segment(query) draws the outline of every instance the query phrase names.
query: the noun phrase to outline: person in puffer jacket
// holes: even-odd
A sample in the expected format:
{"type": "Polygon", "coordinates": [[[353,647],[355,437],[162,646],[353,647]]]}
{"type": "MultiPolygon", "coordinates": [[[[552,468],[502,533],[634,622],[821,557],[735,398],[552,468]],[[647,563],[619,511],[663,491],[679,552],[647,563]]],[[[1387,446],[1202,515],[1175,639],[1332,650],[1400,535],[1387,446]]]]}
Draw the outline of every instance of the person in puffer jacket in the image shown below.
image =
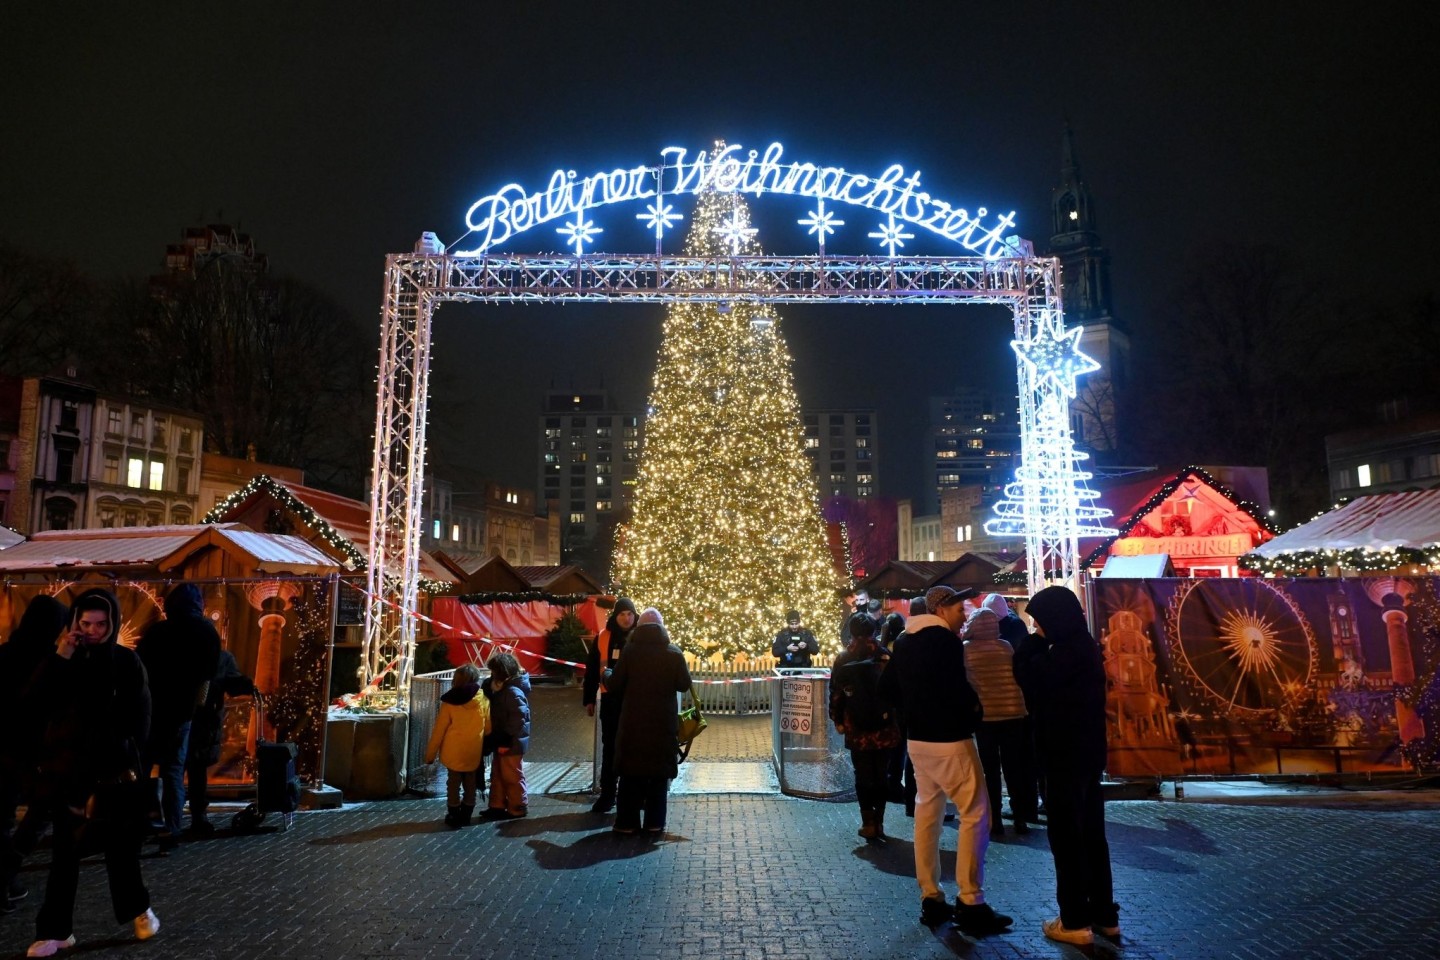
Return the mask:
{"type": "Polygon", "coordinates": [[[528,748],[531,729],[531,717],[528,699],[530,680],[512,652],[502,651],[492,655],[486,663],[492,675],[482,689],[490,701],[492,734],[496,756],[492,764],[489,806],[482,818],[488,821],[522,818],[528,814],[528,792],[523,766],[523,756],[528,748]]]}
{"type": "Polygon", "coordinates": [[[444,823],[453,828],[469,826],[474,811],[478,772],[483,768],[483,740],[490,719],[488,701],[479,695],[481,675],[479,668],[472,664],[464,664],[455,670],[450,690],[443,694],[436,723],[425,752],[425,763],[434,763],[438,756],[447,771],[447,815],[444,823]]]}

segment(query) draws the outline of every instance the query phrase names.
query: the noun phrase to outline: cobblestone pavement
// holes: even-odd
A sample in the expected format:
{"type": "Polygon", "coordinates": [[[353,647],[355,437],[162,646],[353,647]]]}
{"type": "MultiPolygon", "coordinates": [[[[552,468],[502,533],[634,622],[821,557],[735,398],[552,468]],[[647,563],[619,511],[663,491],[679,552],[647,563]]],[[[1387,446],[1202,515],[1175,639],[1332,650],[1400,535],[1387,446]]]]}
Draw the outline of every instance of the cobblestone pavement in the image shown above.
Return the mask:
{"type": "MultiPolygon", "coordinates": [[[[300,814],[291,830],[186,843],[168,857],[146,859],[144,872],[163,926],[157,938],[142,944],[111,922],[102,864],[86,861],[77,916],[77,958],[140,957],[198,960],[263,957],[348,960],[379,957],[634,958],[984,958],[1432,958],[1440,941],[1439,808],[1402,796],[1394,807],[1375,802],[1343,809],[1155,800],[1110,803],[1106,810],[1125,939],[1085,950],[1046,942],[1039,925],[1054,914],[1052,867],[1043,829],[990,845],[985,885],[991,903],[1015,917],[1014,932],[973,942],[947,925],[933,932],[919,925],[910,821],[893,805],[885,826],[894,838],[882,848],[859,841],[854,804],[737,793],[676,794],[663,842],[612,835],[609,818],[590,814],[586,795],[533,795],[528,819],[451,831],[442,827],[443,799],[403,799],[300,814]]],[[[1,954],[21,954],[30,940],[47,855],[42,852],[21,876],[36,894],[0,920],[1,954]]],[[[536,696],[537,744],[581,726],[543,690],[536,696]]],[[[756,718],[718,718],[717,753],[738,758],[756,718]]],[[[946,891],[953,895],[954,829],[943,838],[946,891]]],[[[567,766],[557,751],[533,770],[567,766]]]]}

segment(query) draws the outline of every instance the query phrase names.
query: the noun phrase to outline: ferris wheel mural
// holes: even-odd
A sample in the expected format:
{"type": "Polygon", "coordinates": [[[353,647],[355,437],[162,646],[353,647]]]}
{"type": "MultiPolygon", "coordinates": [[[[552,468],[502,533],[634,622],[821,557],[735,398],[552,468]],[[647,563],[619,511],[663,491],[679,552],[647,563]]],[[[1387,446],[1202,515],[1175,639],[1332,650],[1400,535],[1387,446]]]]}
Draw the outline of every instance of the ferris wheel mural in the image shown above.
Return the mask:
{"type": "Polygon", "coordinates": [[[1317,667],[1317,645],[1313,631],[1303,612],[1286,593],[1257,578],[1189,580],[1171,598],[1166,616],[1172,654],[1181,681],[1226,715],[1237,714],[1255,717],[1274,711],[1276,704],[1295,699],[1311,686],[1317,667]]]}

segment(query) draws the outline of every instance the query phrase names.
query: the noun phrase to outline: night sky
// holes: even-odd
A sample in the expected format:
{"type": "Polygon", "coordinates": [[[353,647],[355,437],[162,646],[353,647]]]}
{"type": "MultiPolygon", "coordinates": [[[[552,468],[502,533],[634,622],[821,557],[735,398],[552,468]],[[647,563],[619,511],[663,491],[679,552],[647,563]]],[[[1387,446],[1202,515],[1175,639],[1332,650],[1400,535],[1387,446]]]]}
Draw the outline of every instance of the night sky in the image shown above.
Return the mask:
{"type": "MultiPolygon", "coordinates": [[[[374,337],[385,253],[408,250],[423,229],[455,242],[471,202],[511,181],[539,190],[557,167],[587,172],[658,162],[661,147],[707,148],[716,137],[758,148],[780,140],[789,158],[877,174],[892,162],[920,172],[930,192],[963,206],[1017,211],[1018,233],[1047,248],[1063,121],[1068,116],[1112,265],[1115,312],[1136,337],[1183,348],[1184,335],[1165,319],[1164,300],[1194,250],[1217,238],[1275,243],[1301,261],[1319,283],[1396,302],[1440,288],[1440,267],[1428,243],[1440,221],[1433,4],[803,3],[771,3],[11,4],[0,27],[0,241],[74,262],[97,278],[156,273],[186,226],[227,221],[252,234],[276,273],[301,277],[335,296],[374,337]]],[[[607,387],[632,406],[643,403],[659,338],[659,307],[444,307],[438,314],[431,436],[436,458],[463,462],[508,483],[534,485],[535,421],[544,389],[607,387]]],[[[882,494],[918,497],[926,398],[964,382],[1005,383],[1014,377],[1004,310],[834,307],[782,310],[803,406],[878,406],[882,419],[882,494]]],[[[766,251],[812,252],[799,201],[763,197],[756,211],[766,251]]],[[[629,204],[596,211],[603,251],[642,252],[647,243],[629,204]]],[[[832,253],[875,254],[870,212],[844,208],[849,227],[826,245],[832,253]]],[[[517,250],[563,250],[551,224],[523,236],[517,250]]]]}

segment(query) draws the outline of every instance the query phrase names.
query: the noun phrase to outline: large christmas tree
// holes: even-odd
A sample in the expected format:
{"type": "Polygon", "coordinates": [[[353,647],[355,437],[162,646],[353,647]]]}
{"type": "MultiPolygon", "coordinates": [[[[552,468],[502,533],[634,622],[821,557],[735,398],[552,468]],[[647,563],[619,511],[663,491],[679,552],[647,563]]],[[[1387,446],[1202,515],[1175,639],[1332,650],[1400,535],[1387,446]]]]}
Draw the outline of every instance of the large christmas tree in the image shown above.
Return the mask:
{"type": "MultiPolygon", "coordinates": [[[[771,306],[748,302],[709,303],[685,301],[668,306],[646,426],[631,522],[619,531],[614,576],[622,591],[643,605],[660,608],[675,642],[701,656],[768,653],[771,638],[783,626],[787,611],[796,609],[827,651],[835,649],[842,608],[814,480],[802,447],[802,431],[789,354],[771,306]]],[[[760,254],[742,197],[734,193],[708,192],[700,195],[685,247],[686,256],[725,258],[733,254],[760,254]]],[[[716,273],[692,278],[694,285],[716,286],[716,273]]]]}

